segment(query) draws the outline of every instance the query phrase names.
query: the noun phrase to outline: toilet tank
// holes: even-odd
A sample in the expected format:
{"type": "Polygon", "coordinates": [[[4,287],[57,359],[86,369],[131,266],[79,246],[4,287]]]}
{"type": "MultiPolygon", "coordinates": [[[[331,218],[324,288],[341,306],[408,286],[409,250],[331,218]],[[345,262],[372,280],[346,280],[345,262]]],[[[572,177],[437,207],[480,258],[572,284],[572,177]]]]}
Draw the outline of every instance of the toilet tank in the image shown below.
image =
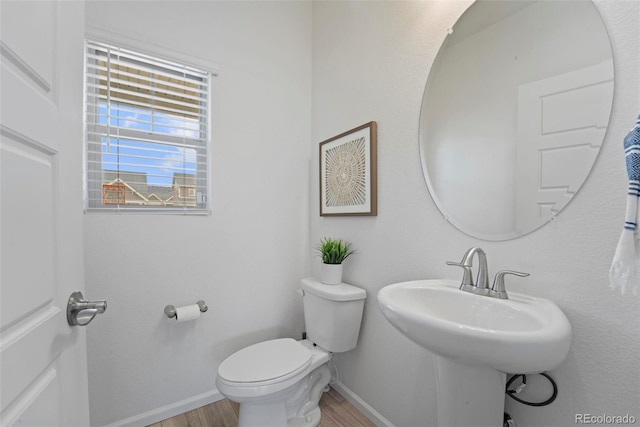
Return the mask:
{"type": "Polygon", "coordinates": [[[329,285],[323,284],[313,278],[304,278],[302,282],[304,316],[306,327],[307,339],[324,349],[333,352],[345,352],[355,348],[358,340],[366,294],[366,290],[347,284],[329,285]]]}

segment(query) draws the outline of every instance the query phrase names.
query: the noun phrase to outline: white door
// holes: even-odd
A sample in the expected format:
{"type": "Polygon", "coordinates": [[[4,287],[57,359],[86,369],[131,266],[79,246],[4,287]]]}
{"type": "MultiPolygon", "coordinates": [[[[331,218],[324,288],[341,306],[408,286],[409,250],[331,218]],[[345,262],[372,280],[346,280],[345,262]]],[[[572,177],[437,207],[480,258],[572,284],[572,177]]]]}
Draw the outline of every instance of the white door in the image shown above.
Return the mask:
{"type": "Polygon", "coordinates": [[[0,55],[1,65],[0,88],[0,357],[0,426],[89,426],[85,328],[69,326],[66,319],[66,303],[72,291],[83,291],[82,191],[82,101],[84,4],[77,1],[14,1],[0,0],[0,55]]]}
{"type": "Polygon", "coordinates": [[[588,176],[603,141],[611,109],[613,93],[613,67],[610,60],[599,64],[520,86],[518,104],[516,217],[519,223],[527,225],[536,224],[541,225],[563,209],[588,176]]]}

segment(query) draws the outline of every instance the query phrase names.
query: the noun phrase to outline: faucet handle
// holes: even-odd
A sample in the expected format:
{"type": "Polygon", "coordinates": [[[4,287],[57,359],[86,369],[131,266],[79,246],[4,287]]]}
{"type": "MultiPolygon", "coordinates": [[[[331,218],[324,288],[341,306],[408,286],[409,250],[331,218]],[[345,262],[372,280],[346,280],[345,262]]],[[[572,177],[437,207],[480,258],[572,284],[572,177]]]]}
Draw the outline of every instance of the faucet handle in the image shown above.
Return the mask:
{"type": "Polygon", "coordinates": [[[467,265],[463,263],[459,262],[446,261],[446,264],[450,266],[457,266],[462,268],[463,270],[463,277],[461,285],[461,289],[464,286],[474,286],[472,274],[471,266],[467,265]]]}
{"type": "Polygon", "coordinates": [[[523,277],[529,276],[529,273],[518,272],[516,271],[504,270],[498,272],[495,276],[493,285],[491,289],[491,296],[493,296],[502,299],[509,299],[505,288],[504,276],[508,274],[523,277]]]}

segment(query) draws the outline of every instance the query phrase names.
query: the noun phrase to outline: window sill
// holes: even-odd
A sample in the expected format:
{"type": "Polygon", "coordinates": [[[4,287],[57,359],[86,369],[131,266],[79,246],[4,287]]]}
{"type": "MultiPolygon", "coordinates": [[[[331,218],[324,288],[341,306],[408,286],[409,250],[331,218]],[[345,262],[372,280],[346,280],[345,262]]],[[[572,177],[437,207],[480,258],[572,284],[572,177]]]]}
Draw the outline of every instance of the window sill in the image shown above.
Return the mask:
{"type": "Polygon", "coordinates": [[[189,216],[193,215],[200,216],[207,216],[212,214],[211,209],[207,208],[167,208],[131,207],[121,208],[118,207],[114,208],[85,208],[85,214],[140,214],[163,215],[185,215],[189,216]]]}

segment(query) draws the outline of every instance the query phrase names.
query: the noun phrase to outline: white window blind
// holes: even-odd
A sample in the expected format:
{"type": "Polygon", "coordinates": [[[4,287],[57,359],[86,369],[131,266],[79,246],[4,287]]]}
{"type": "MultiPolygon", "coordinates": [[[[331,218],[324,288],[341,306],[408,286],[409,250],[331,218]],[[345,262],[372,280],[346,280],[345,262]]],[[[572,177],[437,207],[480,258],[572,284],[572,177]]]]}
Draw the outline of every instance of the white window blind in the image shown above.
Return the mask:
{"type": "Polygon", "coordinates": [[[98,42],[86,41],[86,97],[85,101],[86,125],[86,210],[135,210],[170,212],[208,212],[208,181],[209,93],[210,73],[187,66],[98,42]]]}

